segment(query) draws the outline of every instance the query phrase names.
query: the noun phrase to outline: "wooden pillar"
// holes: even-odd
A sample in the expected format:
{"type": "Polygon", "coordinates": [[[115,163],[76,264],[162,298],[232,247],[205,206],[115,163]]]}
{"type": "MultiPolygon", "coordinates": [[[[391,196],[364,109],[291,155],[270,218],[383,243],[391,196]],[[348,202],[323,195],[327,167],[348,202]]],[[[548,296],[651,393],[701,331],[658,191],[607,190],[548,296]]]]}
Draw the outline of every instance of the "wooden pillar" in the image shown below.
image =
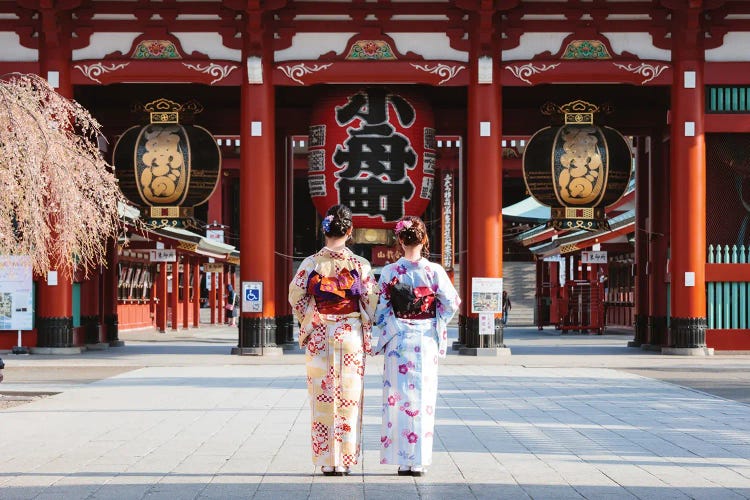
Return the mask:
{"type": "Polygon", "coordinates": [[[182,289],[183,295],[182,310],[183,314],[182,321],[182,326],[186,331],[189,327],[190,299],[190,287],[191,283],[190,279],[190,262],[191,258],[186,254],[182,256],[182,270],[183,284],[182,289]]]}
{"type": "Polygon", "coordinates": [[[96,345],[100,343],[100,331],[101,327],[100,312],[100,270],[98,266],[90,274],[88,278],[81,285],[81,325],[84,329],[84,343],[87,345],[96,345]]]}
{"type": "Polygon", "coordinates": [[[198,257],[194,257],[191,261],[193,289],[193,327],[198,328],[200,323],[201,292],[200,287],[200,265],[198,257]]]}
{"type": "Polygon", "coordinates": [[[161,333],[165,333],[167,328],[167,308],[168,304],[167,283],[167,262],[160,262],[158,265],[159,268],[157,280],[157,297],[156,320],[157,328],[161,333]]]}
{"type": "Polygon", "coordinates": [[[217,304],[217,315],[220,323],[225,324],[226,322],[226,311],[224,308],[226,291],[225,280],[225,272],[223,271],[218,274],[217,304]]]}
{"type": "Polygon", "coordinates": [[[169,308],[171,312],[171,329],[175,332],[178,328],[178,303],[179,287],[178,272],[179,258],[176,261],[171,263],[172,268],[171,275],[171,295],[169,295],[169,308]]]}
{"type": "Polygon", "coordinates": [[[247,25],[243,34],[243,59],[241,96],[240,193],[240,234],[241,282],[249,281],[262,283],[262,312],[243,312],[240,317],[238,347],[232,351],[237,354],[263,354],[278,351],[275,341],[276,318],[275,271],[275,228],[276,224],[275,207],[276,186],[275,171],[275,92],[272,75],[273,64],[272,35],[268,35],[262,25],[263,11],[249,8],[246,12],[247,25]]]}
{"type": "MultiPolygon", "coordinates": [[[[466,205],[467,186],[466,173],[466,168],[464,163],[461,167],[460,183],[458,187],[460,195],[459,204],[458,232],[459,236],[459,250],[457,258],[460,266],[460,272],[459,293],[462,300],[459,311],[459,325],[458,340],[454,346],[454,350],[466,345],[466,341],[468,322],[471,300],[470,292],[467,247],[467,236],[468,220],[466,205]]],[[[466,141],[462,141],[462,148],[466,149],[466,141]]],[[[465,155],[462,155],[462,161],[465,161],[465,155]]]]}
{"type": "MultiPolygon", "coordinates": [[[[68,256],[60,256],[57,262],[53,261],[48,272],[36,277],[37,285],[36,316],[35,326],[37,330],[37,347],[64,348],[73,346],[72,287],[72,269],[66,263],[68,256]]],[[[71,81],[71,52],[69,42],[70,12],[60,11],[53,7],[40,8],[39,19],[41,28],[39,34],[39,58],[40,76],[46,79],[62,97],[73,98],[73,89],[71,81]]],[[[61,227],[60,231],[52,230],[52,238],[57,238],[56,234],[65,230],[61,227]]]]}
{"type": "Polygon", "coordinates": [[[649,235],[647,229],[647,222],[650,215],[649,210],[649,164],[648,157],[650,148],[648,138],[644,137],[638,137],[636,147],[636,169],[635,174],[636,178],[635,197],[636,212],[635,223],[635,259],[636,271],[634,293],[635,297],[634,340],[627,344],[631,347],[639,347],[643,344],[649,344],[648,331],[649,291],[647,275],[648,259],[648,249],[649,235]]]}
{"type": "Polygon", "coordinates": [[[119,339],[118,322],[118,287],[119,283],[118,270],[118,245],[116,239],[111,239],[107,241],[106,258],[107,266],[104,270],[102,292],[102,314],[105,330],[105,338],[110,347],[117,347],[125,344],[119,339]]]}
{"type": "Polygon", "coordinates": [[[277,231],[277,247],[282,250],[276,254],[276,269],[280,272],[276,273],[276,344],[280,346],[294,347],[293,330],[294,323],[291,308],[287,298],[289,277],[293,276],[292,261],[291,256],[293,252],[292,244],[293,240],[293,184],[294,180],[293,163],[290,157],[286,157],[283,153],[289,149],[281,140],[277,149],[280,159],[277,163],[277,172],[279,185],[283,187],[283,191],[277,198],[277,219],[283,222],[276,225],[277,231]]]}
{"type": "Polygon", "coordinates": [[[666,277],[667,257],[669,242],[669,222],[670,218],[669,203],[669,170],[667,145],[663,140],[663,132],[659,129],[651,137],[650,158],[649,201],[649,272],[648,276],[649,296],[649,316],[648,320],[649,336],[649,345],[659,349],[667,344],[667,288],[666,277]]]}
{"type": "Polygon", "coordinates": [[[210,319],[210,323],[215,326],[216,322],[216,283],[216,273],[212,272],[207,274],[208,278],[207,286],[209,290],[209,297],[210,319]]]}
{"type": "MultiPolygon", "coordinates": [[[[468,121],[467,128],[468,150],[468,162],[466,172],[467,190],[468,240],[467,251],[468,271],[466,278],[470,288],[472,277],[502,278],[502,157],[501,153],[502,117],[501,78],[498,59],[500,52],[489,28],[485,24],[495,11],[483,12],[479,14],[479,34],[472,43],[470,55],[470,81],[468,91],[468,121]]],[[[466,347],[503,347],[502,327],[497,317],[495,320],[495,334],[480,340],[478,316],[468,314],[466,347]]]]}
{"type": "Polygon", "coordinates": [[[672,346],[676,348],[701,348],[706,346],[705,332],[707,327],[705,274],[706,252],[706,170],[704,124],[704,68],[701,24],[702,20],[701,2],[689,3],[685,2],[684,6],[672,11],[673,33],[672,49],[673,79],[671,91],[671,167],[670,186],[671,204],[670,208],[671,248],[671,315],[670,328],[672,346]]]}

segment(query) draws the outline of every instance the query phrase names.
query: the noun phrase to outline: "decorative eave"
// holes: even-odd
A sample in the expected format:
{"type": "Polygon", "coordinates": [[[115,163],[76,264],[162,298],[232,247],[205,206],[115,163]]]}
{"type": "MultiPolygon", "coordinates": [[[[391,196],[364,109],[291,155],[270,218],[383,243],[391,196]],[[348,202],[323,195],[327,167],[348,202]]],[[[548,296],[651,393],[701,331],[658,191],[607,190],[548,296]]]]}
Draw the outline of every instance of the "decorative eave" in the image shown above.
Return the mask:
{"type": "Polygon", "coordinates": [[[85,60],[72,63],[72,83],[76,85],[105,85],[115,83],[137,82],[142,83],[196,83],[220,86],[240,86],[242,77],[241,65],[232,61],[210,60],[159,60],[105,59],[103,60],[85,60]]]}
{"type": "Polygon", "coordinates": [[[628,61],[596,60],[583,61],[577,60],[539,60],[535,59],[530,61],[521,61],[503,62],[502,82],[503,86],[530,86],[545,83],[611,83],[641,85],[670,85],[672,81],[672,68],[670,63],[661,61],[632,60],[628,61]]]}
{"type": "Polygon", "coordinates": [[[313,61],[286,61],[275,64],[273,79],[274,85],[289,86],[306,86],[324,83],[366,83],[421,84],[436,86],[465,86],[469,84],[468,65],[464,62],[432,60],[428,61],[389,61],[333,61],[329,62],[313,61]]]}

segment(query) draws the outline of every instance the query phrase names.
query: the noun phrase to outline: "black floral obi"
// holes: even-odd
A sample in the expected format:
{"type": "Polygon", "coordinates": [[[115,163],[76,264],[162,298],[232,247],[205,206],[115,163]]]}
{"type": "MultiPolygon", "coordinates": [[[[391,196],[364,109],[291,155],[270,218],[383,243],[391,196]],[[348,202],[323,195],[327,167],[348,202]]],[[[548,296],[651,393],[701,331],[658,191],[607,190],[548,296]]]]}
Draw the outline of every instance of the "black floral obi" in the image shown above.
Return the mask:
{"type": "Polygon", "coordinates": [[[396,277],[389,283],[388,290],[395,317],[403,319],[428,319],[436,317],[436,307],[435,294],[432,288],[426,286],[414,287],[399,282],[396,277]]]}
{"type": "Polygon", "coordinates": [[[310,275],[306,291],[315,298],[318,311],[322,314],[344,315],[359,312],[359,300],[362,288],[361,279],[356,270],[343,269],[336,277],[324,277],[314,271],[310,275]]]}

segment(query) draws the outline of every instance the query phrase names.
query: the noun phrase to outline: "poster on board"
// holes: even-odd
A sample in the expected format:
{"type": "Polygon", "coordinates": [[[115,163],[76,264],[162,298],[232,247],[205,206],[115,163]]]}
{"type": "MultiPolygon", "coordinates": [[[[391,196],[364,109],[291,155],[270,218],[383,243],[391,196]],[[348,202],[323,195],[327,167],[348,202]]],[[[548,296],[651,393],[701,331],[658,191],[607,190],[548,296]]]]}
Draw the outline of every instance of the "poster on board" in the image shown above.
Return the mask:
{"type": "Polygon", "coordinates": [[[0,330],[33,330],[33,289],[32,264],[30,256],[7,256],[0,256],[0,330]]]}

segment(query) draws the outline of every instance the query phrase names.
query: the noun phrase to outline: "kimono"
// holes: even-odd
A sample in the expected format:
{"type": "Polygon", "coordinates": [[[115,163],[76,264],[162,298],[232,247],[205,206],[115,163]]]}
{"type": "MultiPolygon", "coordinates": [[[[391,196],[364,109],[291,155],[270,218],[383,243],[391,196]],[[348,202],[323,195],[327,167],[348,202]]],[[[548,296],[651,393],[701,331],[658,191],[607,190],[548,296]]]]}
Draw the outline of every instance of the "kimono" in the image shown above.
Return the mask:
{"type": "Polygon", "coordinates": [[[371,353],[372,321],[378,297],[378,288],[367,260],[355,255],[348,249],[337,252],[324,248],[302,262],[289,287],[289,300],[296,318],[300,322],[299,344],[306,349],[307,384],[311,408],[311,427],[312,461],[317,466],[351,466],[357,464],[361,449],[361,428],[363,404],[363,382],[365,366],[365,353],[371,353]]]}
{"type": "Polygon", "coordinates": [[[431,464],[437,391],[438,359],[447,356],[447,325],[459,307],[460,299],[444,269],[439,265],[424,259],[414,262],[402,258],[383,269],[380,279],[381,294],[376,312],[374,332],[380,336],[374,352],[383,352],[385,356],[384,367],[380,463],[410,466],[427,466],[431,464]],[[411,309],[404,313],[402,296],[396,301],[396,291],[410,288],[413,292],[411,309]]]}

